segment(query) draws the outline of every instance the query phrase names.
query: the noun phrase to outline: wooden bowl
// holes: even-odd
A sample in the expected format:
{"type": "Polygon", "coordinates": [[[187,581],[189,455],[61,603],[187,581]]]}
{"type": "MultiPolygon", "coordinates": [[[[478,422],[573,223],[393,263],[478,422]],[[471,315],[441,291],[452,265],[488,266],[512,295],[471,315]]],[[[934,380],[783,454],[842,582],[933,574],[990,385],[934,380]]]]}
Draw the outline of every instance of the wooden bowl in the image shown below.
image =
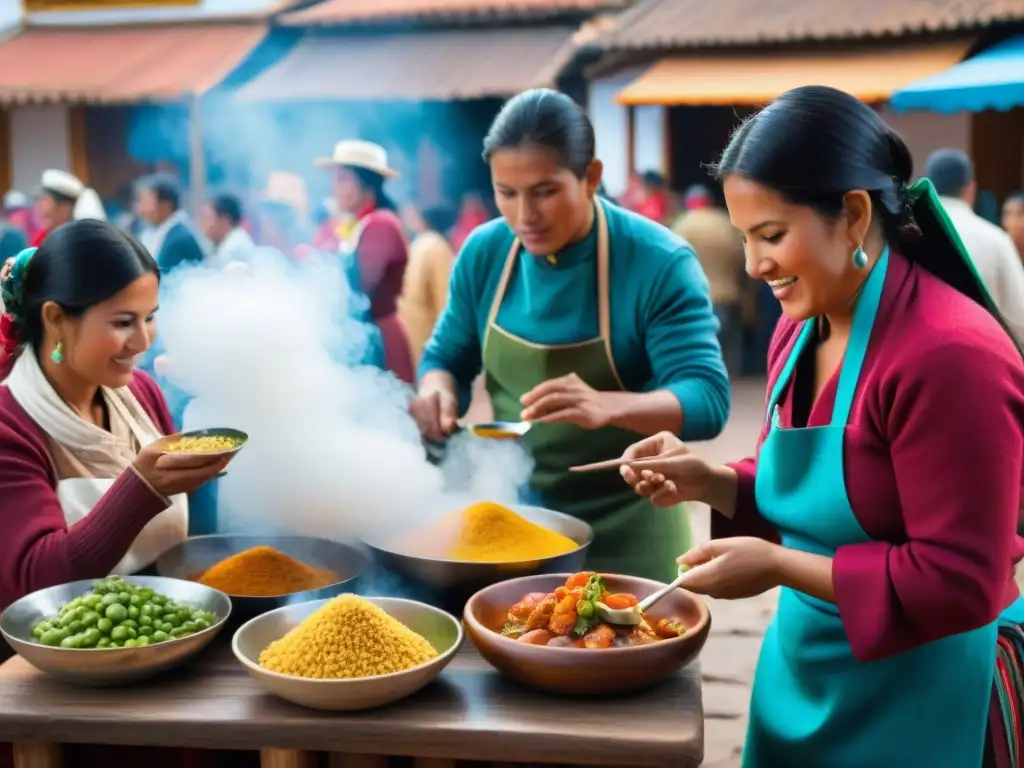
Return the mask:
{"type": "MultiPolygon", "coordinates": [[[[501,673],[523,685],[553,693],[572,695],[595,695],[616,693],[645,687],[665,680],[694,659],[705,645],[712,621],[707,606],[696,594],[678,589],[663,598],[649,613],[654,619],[671,618],[682,621],[690,629],[684,636],[642,646],[604,649],[555,648],[526,644],[504,637],[499,633],[510,607],[530,592],[549,593],[565,583],[570,574],[542,574],[504,581],[479,590],[466,604],[463,619],[469,637],[482,656],[501,673]]],[[[665,586],[655,581],[622,575],[604,575],[609,591],[631,593],[642,599],[665,586]]]]}

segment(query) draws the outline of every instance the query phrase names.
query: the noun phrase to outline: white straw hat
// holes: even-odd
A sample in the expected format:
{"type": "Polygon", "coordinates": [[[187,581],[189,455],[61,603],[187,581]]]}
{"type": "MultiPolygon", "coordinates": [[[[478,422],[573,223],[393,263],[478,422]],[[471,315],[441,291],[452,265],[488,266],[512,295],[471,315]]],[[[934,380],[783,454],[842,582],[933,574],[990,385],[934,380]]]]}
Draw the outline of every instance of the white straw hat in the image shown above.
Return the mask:
{"type": "Polygon", "coordinates": [[[325,168],[339,166],[347,166],[363,168],[378,174],[386,178],[398,178],[400,174],[388,165],[387,151],[381,146],[372,142],[360,140],[347,140],[338,142],[335,146],[332,158],[320,158],[315,161],[316,167],[325,168]]]}
{"type": "Polygon", "coordinates": [[[76,201],[86,188],[78,178],[71,174],[60,170],[50,169],[44,171],[41,178],[41,186],[43,190],[61,195],[76,201]]]}

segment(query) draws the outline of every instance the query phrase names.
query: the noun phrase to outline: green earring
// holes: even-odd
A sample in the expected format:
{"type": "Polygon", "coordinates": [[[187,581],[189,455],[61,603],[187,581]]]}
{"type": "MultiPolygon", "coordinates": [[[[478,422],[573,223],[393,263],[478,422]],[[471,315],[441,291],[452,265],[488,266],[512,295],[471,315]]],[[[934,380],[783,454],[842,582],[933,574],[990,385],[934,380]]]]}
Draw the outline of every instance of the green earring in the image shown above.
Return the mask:
{"type": "Polygon", "coordinates": [[[58,365],[62,363],[64,358],[63,351],[62,342],[58,341],[56,346],[51,353],[50,357],[53,363],[58,365]]]}
{"type": "Polygon", "coordinates": [[[864,269],[868,263],[868,257],[862,246],[858,246],[853,253],[852,259],[855,266],[859,269],[864,269]]]}

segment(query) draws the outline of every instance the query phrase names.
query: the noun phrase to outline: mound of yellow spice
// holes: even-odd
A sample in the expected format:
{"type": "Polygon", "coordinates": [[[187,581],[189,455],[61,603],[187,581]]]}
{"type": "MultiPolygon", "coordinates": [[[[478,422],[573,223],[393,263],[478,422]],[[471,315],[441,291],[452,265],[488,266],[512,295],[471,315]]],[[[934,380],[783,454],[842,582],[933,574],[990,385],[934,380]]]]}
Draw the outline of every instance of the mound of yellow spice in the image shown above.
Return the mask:
{"type": "Polygon", "coordinates": [[[374,604],[356,595],[344,594],[330,601],[277,641],[273,642],[260,654],[259,665],[266,670],[286,675],[314,679],[346,679],[370,677],[405,671],[437,657],[438,653],[428,641],[405,626],[374,604]]]}
{"type": "Polygon", "coordinates": [[[576,549],[579,545],[570,538],[536,524],[506,507],[495,503],[483,502],[468,507],[458,513],[461,524],[457,542],[448,554],[449,559],[474,562],[510,562],[539,559],[561,555],[576,549]]]}

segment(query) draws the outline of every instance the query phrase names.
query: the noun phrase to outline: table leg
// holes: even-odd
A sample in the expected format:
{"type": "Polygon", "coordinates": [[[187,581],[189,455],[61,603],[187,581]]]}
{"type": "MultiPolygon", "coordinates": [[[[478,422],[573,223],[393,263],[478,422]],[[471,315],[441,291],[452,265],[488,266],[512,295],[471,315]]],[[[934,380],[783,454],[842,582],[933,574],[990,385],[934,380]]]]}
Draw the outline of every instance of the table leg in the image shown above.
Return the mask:
{"type": "Polygon", "coordinates": [[[352,754],[343,753],[329,753],[328,764],[329,768],[388,768],[388,756],[378,755],[352,754]]]}
{"type": "Polygon", "coordinates": [[[261,768],[314,768],[316,764],[316,753],[300,750],[295,750],[271,748],[260,749],[260,762],[261,768]]]}
{"type": "Polygon", "coordinates": [[[14,768],[63,768],[63,761],[60,745],[43,742],[16,742],[13,746],[13,760],[14,768]]]}

